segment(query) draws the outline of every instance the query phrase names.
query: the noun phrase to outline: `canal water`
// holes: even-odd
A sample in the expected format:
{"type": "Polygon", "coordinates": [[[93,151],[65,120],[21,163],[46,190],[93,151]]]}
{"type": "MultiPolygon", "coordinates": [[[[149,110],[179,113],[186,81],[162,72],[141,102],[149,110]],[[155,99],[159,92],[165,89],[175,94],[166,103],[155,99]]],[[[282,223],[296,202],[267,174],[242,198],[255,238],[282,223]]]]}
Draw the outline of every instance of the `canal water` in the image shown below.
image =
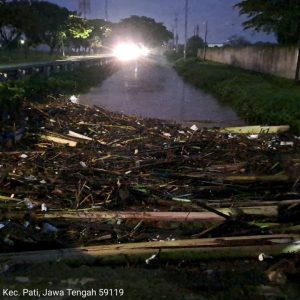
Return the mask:
{"type": "Polygon", "coordinates": [[[84,104],[100,106],[108,110],[135,116],[168,120],[183,123],[187,121],[196,122],[208,127],[215,126],[233,126],[243,125],[244,123],[230,107],[222,105],[212,96],[199,90],[184,82],[172,68],[167,63],[163,57],[159,56],[153,57],[127,63],[123,63],[120,69],[98,87],[94,88],[88,93],[80,96],[80,102],[84,104]]]}

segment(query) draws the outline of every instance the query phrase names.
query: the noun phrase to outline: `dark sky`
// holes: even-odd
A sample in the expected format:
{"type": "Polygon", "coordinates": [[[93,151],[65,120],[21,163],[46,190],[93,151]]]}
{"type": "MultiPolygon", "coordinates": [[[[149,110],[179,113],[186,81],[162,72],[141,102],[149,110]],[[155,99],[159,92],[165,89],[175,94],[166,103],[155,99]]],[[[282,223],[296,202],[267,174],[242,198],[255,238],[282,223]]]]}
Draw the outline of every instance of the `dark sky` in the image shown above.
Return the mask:
{"type": "MultiPolygon", "coordinates": [[[[240,2],[237,0],[189,0],[190,4],[189,17],[189,36],[193,35],[193,29],[195,25],[200,24],[200,35],[204,36],[204,22],[208,21],[209,30],[208,37],[208,43],[222,43],[228,39],[228,37],[234,34],[242,35],[253,42],[258,41],[274,41],[274,37],[261,33],[255,33],[252,31],[244,31],[241,24],[244,19],[240,17],[237,10],[232,8],[235,3],[240,2]]],[[[179,19],[179,31],[180,39],[183,40],[184,14],[184,0],[108,0],[109,4],[109,20],[115,22],[132,15],[142,15],[154,18],[157,21],[162,22],[171,30],[174,25],[175,14],[178,13],[179,19]]],[[[87,16],[93,18],[104,18],[104,0],[91,0],[91,13],[87,16]]],[[[73,10],[78,10],[78,0],[48,0],[73,10]]]]}

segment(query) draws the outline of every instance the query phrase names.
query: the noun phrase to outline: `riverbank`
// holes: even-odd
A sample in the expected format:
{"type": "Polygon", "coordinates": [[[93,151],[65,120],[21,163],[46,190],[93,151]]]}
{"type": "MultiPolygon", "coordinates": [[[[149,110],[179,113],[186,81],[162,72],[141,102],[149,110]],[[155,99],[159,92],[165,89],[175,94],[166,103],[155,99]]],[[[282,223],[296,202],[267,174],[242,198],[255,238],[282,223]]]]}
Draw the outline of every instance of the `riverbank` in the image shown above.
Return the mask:
{"type": "Polygon", "coordinates": [[[80,68],[71,72],[52,73],[48,78],[40,75],[31,76],[19,81],[0,82],[0,129],[1,127],[0,133],[11,127],[22,125],[23,121],[22,114],[24,101],[37,102],[43,102],[49,99],[63,95],[75,95],[86,92],[92,87],[98,85],[114,71],[116,65],[105,65],[100,68],[96,66],[86,68],[80,68]]]}
{"type": "Polygon", "coordinates": [[[293,132],[299,134],[300,132],[300,86],[293,81],[268,75],[248,71],[226,65],[216,63],[199,61],[198,59],[192,58],[186,60],[180,59],[172,63],[179,74],[189,83],[203,90],[211,93],[215,96],[222,102],[231,106],[238,114],[242,118],[250,124],[265,124],[270,125],[287,124],[291,126],[293,132]]]}
{"type": "Polygon", "coordinates": [[[44,62],[53,61],[58,59],[62,59],[66,58],[64,57],[60,54],[56,54],[50,55],[46,52],[36,51],[28,51],[26,54],[24,51],[18,50],[14,50],[10,51],[6,50],[0,50],[0,65],[2,64],[19,63],[40,62],[44,62]]]}

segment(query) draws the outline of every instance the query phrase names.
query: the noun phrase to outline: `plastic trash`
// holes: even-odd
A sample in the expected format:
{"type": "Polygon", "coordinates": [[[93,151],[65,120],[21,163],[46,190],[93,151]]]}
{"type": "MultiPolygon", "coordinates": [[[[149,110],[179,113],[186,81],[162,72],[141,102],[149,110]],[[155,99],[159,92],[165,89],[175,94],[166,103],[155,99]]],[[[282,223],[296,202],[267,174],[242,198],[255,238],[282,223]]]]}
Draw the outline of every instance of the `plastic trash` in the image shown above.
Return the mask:
{"type": "Polygon", "coordinates": [[[88,168],[87,164],[86,163],[81,161],[80,164],[83,168],[88,168]]]}
{"type": "Polygon", "coordinates": [[[154,260],[157,256],[155,253],[154,255],[153,255],[147,259],[145,260],[146,264],[150,264],[150,262],[154,260]]]}
{"type": "Polygon", "coordinates": [[[58,229],[54,226],[48,223],[43,223],[42,230],[42,232],[47,233],[54,233],[58,232],[58,229]]]}
{"type": "Polygon", "coordinates": [[[195,124],[189,128],[194,131],[198,131],[199,129],[195,124]]]}
{"type": "Polygon", "coordinates": [[[72,95],[69,100],[74,104],[79,104],[79,98],[74,95],[72,95]]]}
{"type": "Polygon", "coordinates": [[[20,158],[24,159],[28,158],[28,155],[24,154],[23,154],[19,156],[21,157],[20,158]]]}
{"type": "Polygon", "coordinates": [[[168,133],[163,132],[163,136],[167,137],[171,137],[171,135],[172,134],[168,133]]]}
{"type": "Polygon", "coordinates": [[[19,283],[29,283],[30,281],[28,277],[22,276],[17,276],[16,278],[15,276],[15,281],[19,283]]]}
{"type": "Polygon", "coordinates": [[[280,146],[289,146],[293,147],[294,146],[294,142],[290,141],[281,141],[280,146]]]}
{"type": "Polygon", "coordinates": [[[24,201],[24,202],[28,209],[31,209],[29,210],[33,209],[34,205],[33,204],[30,200],[29,198],[25,198],[24,201]]]}
{"type": "Polygon", "coordinates": [[[46,204],[44,203],[42,204],[41,205],[41,210],[42,212],[46,212],[48,210],[46,204]]]}
{"type": "Polygon", "coordinates": [[[36,181],[37,179],[35,176],[31,175],[24,177],[25,180],[30,181],[36,181]]]}
{"type": "Polygon", "coordinates": [[[28,228],[30,226],[30,222],[29,221],[25,221],[24,224],[24,228],[28,228]]]}

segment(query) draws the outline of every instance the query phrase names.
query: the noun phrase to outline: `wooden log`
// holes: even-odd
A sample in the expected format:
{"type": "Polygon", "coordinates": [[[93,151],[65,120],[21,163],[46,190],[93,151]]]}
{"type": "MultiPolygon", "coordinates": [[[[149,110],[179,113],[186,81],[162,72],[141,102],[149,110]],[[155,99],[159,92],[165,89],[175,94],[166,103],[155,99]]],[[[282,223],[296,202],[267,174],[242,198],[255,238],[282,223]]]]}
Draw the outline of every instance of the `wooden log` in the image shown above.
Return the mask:
{"type": "Polygon", "coordinates": [[[59,261],[84,263],[97,261],[101,263],[128,263],[128,261],[144,261],[155,255],[161,260],[195,260],[199,259],[204,260],[214,259],[245,258],[255,258],[262,254],[269,256],[276,256],[286,254],[298,253],[300,250],[299,239],[299,235],[270,235],[268,236],[260,236],[238,237],[198,239],[190,240],[166,241],[123,244],[85,247],[70,249],[65,249],[42,251],[38,251],[11,253],[0,254],[0,262],[13,263],[36,263],[55,262],[59,261]]]}
{"type": "Polygon", "coordinates": [[[290,130],[290,126],[289,125],[275,126],[261,126],[257,125],[259,126],[251,126],[237,127],[225,128],[220,130],[221,133],[225,133],[244,134],[275,134],[287,132],[290,130]]]}

